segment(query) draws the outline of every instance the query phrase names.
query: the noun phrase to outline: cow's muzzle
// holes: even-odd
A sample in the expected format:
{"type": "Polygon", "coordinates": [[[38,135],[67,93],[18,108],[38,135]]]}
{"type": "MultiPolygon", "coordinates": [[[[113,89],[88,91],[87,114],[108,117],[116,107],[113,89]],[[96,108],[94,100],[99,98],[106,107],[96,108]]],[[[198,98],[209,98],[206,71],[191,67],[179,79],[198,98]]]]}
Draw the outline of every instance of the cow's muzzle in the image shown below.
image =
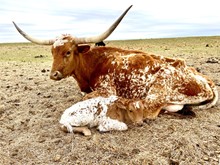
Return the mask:
{"type": "Polygon", "coordinates": [[[135,122],[134,125],[137,126],[143,126],[144,122],[143,124],[143,121],[137,121],[139,122],[135,122]]]}
{"type": "Polygon", "coordinates": [[[55,71],[50,73],[50,78],[53,80],[61,80],[63,77],[62,73],[59,72],[59,71],[55,71]]]}

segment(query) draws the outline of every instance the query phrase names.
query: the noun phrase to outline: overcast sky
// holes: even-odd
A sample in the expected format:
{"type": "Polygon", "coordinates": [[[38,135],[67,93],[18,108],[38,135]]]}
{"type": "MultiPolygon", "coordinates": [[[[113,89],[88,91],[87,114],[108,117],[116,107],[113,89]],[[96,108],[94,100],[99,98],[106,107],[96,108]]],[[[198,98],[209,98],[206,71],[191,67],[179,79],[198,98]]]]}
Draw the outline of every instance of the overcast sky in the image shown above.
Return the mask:
{"type": "Polygon", "coordinates": [[[96,35],[106,30],[120,15],[125,9],[131,5],[133,6],[124,18],[118,27],[108,39],[110,40],[127,39],[163,38],[172,37],[199,36],[207,36],[220,35],[220,0],[134,0],[76,0],[16,0],[0,0],[0,43],[7,42],[26,42],[26,40],[17,32],[12,23],[13,20],[18,24],[20,28],[30,35],[36,38],[51,39],[63,34],[71,34],[77,37],[90,36],[96,35]]]}

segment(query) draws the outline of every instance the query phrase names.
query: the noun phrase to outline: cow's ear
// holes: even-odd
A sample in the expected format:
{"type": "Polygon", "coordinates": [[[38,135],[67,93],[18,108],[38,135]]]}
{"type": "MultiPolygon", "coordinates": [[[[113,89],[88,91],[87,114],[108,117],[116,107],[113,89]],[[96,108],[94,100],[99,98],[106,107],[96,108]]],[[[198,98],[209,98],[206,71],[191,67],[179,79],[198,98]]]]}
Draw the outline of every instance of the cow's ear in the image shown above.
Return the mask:
{"type": "Polygon", "coordinates": [[[77,45],[77,49],[79,53],[85,53],[90,50],[90,45],[84,44],[80,45],[77,45]]]}
{"type": "Polygon", "coordinates": [[[121,109],[126,109],[128,108],[124,105],[120,103],[116,105],[118,106],[117,107],[121,109]]]}

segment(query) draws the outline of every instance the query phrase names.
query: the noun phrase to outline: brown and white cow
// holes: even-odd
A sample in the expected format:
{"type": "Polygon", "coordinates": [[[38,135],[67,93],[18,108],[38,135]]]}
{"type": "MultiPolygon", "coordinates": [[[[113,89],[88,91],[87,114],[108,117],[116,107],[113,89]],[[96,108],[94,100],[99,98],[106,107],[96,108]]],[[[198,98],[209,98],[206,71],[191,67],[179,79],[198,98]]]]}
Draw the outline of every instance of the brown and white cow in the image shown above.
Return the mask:
{"type": "MultiPolygon", "coordinates": [[[[208,108],[214,106],[218,99],[218,92],[214,83],[206,76],[199,73],[193,68],[186,65],[184,60],[168,58],[139,51],[131,50],[125,50],[113,47],[97,47],[91,48],[87,43],[94,43],[102,41],[109,36],[111,32],[102,33],[101,37],[77,38],[70,35],[63,35],[55,40],[50,40],[44,41],[33,38],[24,33],[15,23],[16,28],[24,37],[32,42],[39,44],[47,44],[52,45],[53,64],[50,76],[51,79],[56,80],[60,80],[69,76],[73,76],[77,82],[82,92],[91,93],[89,92],[97,91],[101,94],[114,95],[124,98],[136,101],[139,99],[145,107],[143,118],[155,118],[162,109],[173,112],[181,110],[186,105],[194,105],[203,108],[208,108]]],[[[122,19],[123,17],[130,8],[128,8],[118,20],[122,19]]],[[[120,23],[116,21],[114,25],[120,23]]],[[[114,29],[117,25],[112,28],[109,29],[114,29]]]]}

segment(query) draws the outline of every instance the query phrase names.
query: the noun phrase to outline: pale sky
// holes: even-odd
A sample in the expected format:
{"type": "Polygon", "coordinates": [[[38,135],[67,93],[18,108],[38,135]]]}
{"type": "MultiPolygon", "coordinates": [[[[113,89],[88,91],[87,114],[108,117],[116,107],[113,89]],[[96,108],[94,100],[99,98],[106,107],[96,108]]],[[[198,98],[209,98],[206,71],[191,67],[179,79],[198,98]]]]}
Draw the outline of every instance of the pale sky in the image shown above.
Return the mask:
{"type": "Polygon", "coordinates": [[[220,35],[220,0],[134,0],[107,0],[109,1],[101,0],[34,0],[0,0],[0,43],[9,42],[28,42],[16,30],[11,21],[15,21],[20,28],[30,35],[36,38],[49,39],[54,38],[63,34],[71,34],[77,37],[84,37],[97,35],[105,31],[131,4],[133,6],[116,29],[108,39],[111,40],[136,39],[157,38],[182,37],[193,36],[213,36],[220,35]]]}

